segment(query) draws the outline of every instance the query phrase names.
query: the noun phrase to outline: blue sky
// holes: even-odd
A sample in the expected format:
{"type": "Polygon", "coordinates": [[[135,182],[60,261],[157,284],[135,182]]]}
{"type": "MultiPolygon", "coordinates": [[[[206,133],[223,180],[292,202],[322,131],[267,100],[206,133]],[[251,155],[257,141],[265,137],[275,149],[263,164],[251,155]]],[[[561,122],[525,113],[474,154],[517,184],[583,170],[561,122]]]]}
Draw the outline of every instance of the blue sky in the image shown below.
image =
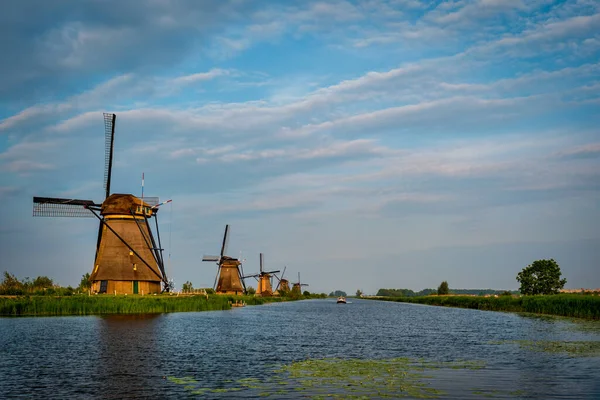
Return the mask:
{"type": "Polygon", "coordinates": [[[312,292],[361,289],[370,294],[382,287],[422,289],[447,280],[451,288],[517,288],[516,273],[537,258],[553,258],[559,262],[569,288],[600,287],[600,27],[600,3],[595,1],[499,0],[424,2],[413,0],[320,1],[152,1],[144,3],[101,1],[10,2],[0,17],[2,63],[0,67],[0,236],[1,268],[22,277],[48,275],[64,285],[74,285],[92,268],[97,223],[90,219],[32,218],[32,195],[103,200],[104,152],[103,111],[117,114],[112,192],[141,194],[141,173],[145,173],[145,193],[174,201],[160,212],[161,234],[169,255],[168,272],[178,286],[189,279],[197,287],[212,286],[216,266],[200,261],[203,254],[217,253],[225,223],[231,224],[230,253],[245,258],[245,272],[258,271],[259,252],[265,253],[266,268],[281,269],[285,265],[290,278],[300,273],[312,292]]]}

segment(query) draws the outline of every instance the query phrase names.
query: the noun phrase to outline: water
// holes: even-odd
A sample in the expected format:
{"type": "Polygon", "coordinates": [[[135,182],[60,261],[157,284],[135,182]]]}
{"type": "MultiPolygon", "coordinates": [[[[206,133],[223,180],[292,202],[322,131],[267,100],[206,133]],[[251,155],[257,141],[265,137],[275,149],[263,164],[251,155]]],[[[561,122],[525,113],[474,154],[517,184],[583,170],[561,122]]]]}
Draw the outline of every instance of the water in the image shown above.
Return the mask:
{"type": "MultiPolygon", "coordinates": [[[[241,378],[256,378],[253,382],[268,382],[276,366],[306,359],[331,357],[369,359],[385,359],[403,357],[439,362],[463,360],[483,363],[484,368],[475,370],[443,368],[427,371],[427,385],[443,391],[442,398],[539,398],[600,399],[600,358],[597,354],[583,357],[565,353],[533,351],[510,342],[514,340],[600,341],[599,323],[575,324],[566,319],[530,317],[515,314],[352,299],[346,306],[327,299],[272,304],[221,311],[194,313],[178,313],[144,316],[0,318],[0,398],[194,398],[193,389],[234,387],[241,378]],[[191,384],[179,379],[193,379],[191,384]]],[[[235,392],[206,392],[205,398],[258,398],[274,391],[265,383],[258,383],[262,388],[247,387],[235,392]]],[[[284,390],[269,398],[297,398],[314,394],[314,389],[300,392],[289,390],[291,383],[284,390]]]]}

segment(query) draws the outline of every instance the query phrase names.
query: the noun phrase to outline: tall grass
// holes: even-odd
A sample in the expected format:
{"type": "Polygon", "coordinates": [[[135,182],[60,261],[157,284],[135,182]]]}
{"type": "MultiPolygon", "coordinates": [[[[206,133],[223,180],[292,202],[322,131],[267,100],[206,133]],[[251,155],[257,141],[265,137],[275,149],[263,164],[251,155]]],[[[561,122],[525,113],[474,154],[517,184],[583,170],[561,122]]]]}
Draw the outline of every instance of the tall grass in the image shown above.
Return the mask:
{"type": "Polygon", "coordinates": [[[93,296],[79,295],[61,297],[45,296],[0,297],[0,315],[13,316],[85,315],[104,314],[132,314],[178,312],[224,310],[231,309],[231,302],[242,301],[249,305],[256,305],[274,301],[283,301],[278,298],[266,298],[247,296],[231,296],[209,295],[208,298],[204,296],[121,296],[99,295],[93,296]]]}
{"type": "Polygon", "coordinates": [[[546,295],[517,297],[507,296],[492,297],[470,296],[437,296],[376,298],[378,300],[413,303],[432,305],[475,309],[495,311],[526,312],[592,319],[600,319],[600,296],[569,294],[559,294],[557,295],[546,295]]]}

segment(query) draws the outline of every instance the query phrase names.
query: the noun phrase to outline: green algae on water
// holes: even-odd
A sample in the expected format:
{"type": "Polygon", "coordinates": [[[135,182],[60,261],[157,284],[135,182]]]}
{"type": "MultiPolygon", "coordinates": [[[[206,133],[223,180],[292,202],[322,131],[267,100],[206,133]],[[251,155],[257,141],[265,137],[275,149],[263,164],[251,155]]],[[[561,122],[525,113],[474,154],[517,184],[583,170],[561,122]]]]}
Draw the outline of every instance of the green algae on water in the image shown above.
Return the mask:
{"type": "Polygon", "coordinates": [[[538,340],[508,340],[504,341],[490,341],[489,344],[497,345],[506,344],[515,344],[526,350],[538,352],[561,354],[566,354],[575,357],[596,357],[600,356],[600,341],[560,341],[538,340]]]}
{"type": "MultiPolygon", "coordinates": [[[[386,398],[438,398],[446,394],[425,382],[429,377],[423,372],[439,369],[480,369],[485,366],[480,362],[470,361],[438,362],[405,358],[383,359],[379,360],[326,358],[324,359],[308,359],[283,365],[273,370],[273,374],[263,379],[253,378],[244,378],[231,382],[231,387],[217,388],[196,388],[204,393],[224,393],[236,391],[255,391],[253,395],[276,398],[285,393],[302,393],[302,397],[315,398],[343,399],[386,398]]],[[[185,390],[194,393],[194,388],[190,388],[191,378],[168,378],[171,382],[183,384],[185,390]]]]}
{"type": "Polygon", "coordinates": [[[600,341],[550,341],[540,340],[536,341],[524,340],[515,341],[522,347],[526,349],[539,352],[556,353],[565,353],[572,356],[581,357],[593,357],[600,356],[600,341]]]}

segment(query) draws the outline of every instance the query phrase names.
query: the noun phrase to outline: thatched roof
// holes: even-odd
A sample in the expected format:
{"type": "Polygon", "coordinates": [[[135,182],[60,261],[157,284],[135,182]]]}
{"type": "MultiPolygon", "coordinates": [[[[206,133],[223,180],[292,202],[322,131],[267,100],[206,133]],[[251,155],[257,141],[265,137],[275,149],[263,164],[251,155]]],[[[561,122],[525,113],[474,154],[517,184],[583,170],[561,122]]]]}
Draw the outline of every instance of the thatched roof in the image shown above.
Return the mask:
{"type": "Polygon", "coordinates": [[[120,214],[130,215],[132,208],[137,215],[136,209],[141,206],[151,210],[151,206],[137,197],[133,195],[129,194],[112,194],[102,203],[101,210],[101,215],[120,214]]]}

